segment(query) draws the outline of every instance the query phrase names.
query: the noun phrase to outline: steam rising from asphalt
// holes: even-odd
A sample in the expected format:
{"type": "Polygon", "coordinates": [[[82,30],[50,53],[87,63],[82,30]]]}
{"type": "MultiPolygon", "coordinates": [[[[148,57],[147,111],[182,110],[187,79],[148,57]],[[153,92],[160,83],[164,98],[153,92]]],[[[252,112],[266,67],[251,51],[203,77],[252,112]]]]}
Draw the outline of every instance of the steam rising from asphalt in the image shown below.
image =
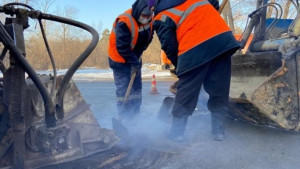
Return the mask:
{"type": "Polygon", "coordinates": [[[129,132],[129,138],[125,141],[130,144],[129,145],[129,146],[138,147],[143,148],[141,147],[149,146],[149,144],[153,144],[158,143],[158,145],[161,140],[161,139],[169,129],[170,128],[170,124],[162,121],[157,118],[155,114],[149,114],[145,113],[140,115],[136,117],[131,121],[124,121],[124,123],[123,123],[127,128],[129,132]]]}
{"type": "MultiPolygon", "coordinates": [[[[142,106],[142,113],[130,121],[124,121],[123,123],[129,131],[129,139],[128,137],[124,146],[138,152],[144,149],[155,149],[159,151],[174,151],[174,147],[179,147],[184,145],[176,143],[167,139],[166,135],[169,131],[171,127],[172,115],[170,114],[169,118],[162,120],[157,117],[159,109],[162,103],[162,102],[157,105],[153,106],[149,105],[149,106],[146,105],[142,106]]],[[[206,107],[207,99],[208,98],[206,93],[202,93],[199,98],[198,105],[196,109],[202,111],[196,111],[196,116],[199,116],[199,114],[206,115],[209,113],[206,107]]],[[[188,128],[198,128],[197,126],[193,126],[194,124],[198,125],[200,123],[188,123],[188,128]]],[[[190,131],[186,131],[186,135],[190,135],[191,133],[190,131]]],[[[197,133],[192,132],[193,136],[197,133]]],[[[192,120],[193,117],[189,119],[192,120]]]]}
{"type": "MultiPolygon", "coordinates": [[[[168,140],[165,135],[170,131],[172,115],[169,122],[167,123],[157,118],[158,113],[165,97],[171,95],[168,90],[170,85],[174,82],[164,82],[164,85],[158,84],[159,95],[150,95],[149,90],[151,86],[151,83],[145,83],[143,91],[143,101],[140,114],[135,118],[128,122],[124,121],[121,123],[125,125],[129,132],[129,136],[127,140],[122,140],[118,146],[120,146],[126,150],[130,151],[127,157],[133,161],[138,158],[149,157],[148,161],[154,160],[161,157],[163,162],[167,160],[163,158],[167,156],[172,156],[175,154],[191,154],[190,149],[188,152],[184,152],[186,148],[186,144],[181,144],[168,140]]],[[[80,82],[78,85],[82,92],[88,103],[91,103],[91,108],[98,120],[101,127],[104,128],[112,129],[112,117],[117,117],[117,111],[115,95],[114,96],[115,89],[111,82],[103,82],[99,83],[95,82],[80,82]],[[100,85],[104,90],[99,88],[100,85]]],[[[202,140],[198,141],[200,145],[203,143],[203,138],[210,140],[209,136],[208,136],[210,128],[210,115],[204,109],[207,99],[207,95],[204,94],[204,96],[200,97],[198,107],[200,110],[194,112],[194,115],[189,118],[185,134],[190,142],[194,142],[195,136],[200,134],[202,140]],[[203,121],[207,121],[209,124],[209,129],[207,126],[203,121]]],[[[180,161],[186,161],[188,160],[182,159],[180,161]]],[[[173,169],[175,167],[169,167],[173,169]]],[[[169,161],[174,163],[174,161],[169,161]]],[[[160,166],[156,168],[162,167],[160,166]]]]}
{"type": "MultiPolygon", "coordinates": [[[[210,115],[208,111],[206,106],[208,97],[206,93],[200,94],[197,109],[194,113],[194,115],[190,117],[187,126],[186,133],[185,131],[186,138],[186,142],[182,143],[173,142],[166,137],[171,127],[172,117],[171,113],[168,119],[162,120],[157,117],[159,109],[163,102],[160,102],[154,106],[145,104],[142,106],[141,113],[136,117],[130,121],[123,121],[123,123],[127,128],[129,132],[129,137],[125,140],[123,140],[123,144],[118,145],[122,148],[129,150],[128,159],[130,161],[136,161],[137,159],[144,164],[150,161],[152,164],[150,168],[159,168],[170,169],[181,168],[186,162],[193,164],[190,159],[197,159],[198,155],[201,151],[201,149],[194,149],[189,147],[189,144],[193,142],[196,137],[199,136],[199,133],[210,131],[210,124],[208,129],[204,123],[198,121],[200,117],[207,121],[211,119],[206,120],[207,117],[210,118],[210,115]]],[[[195,141],[197,142],[202,145],[202,141],[195,141]]],[[[208,140],[211,139],[210,137],[207,137],[208,140]]],[[[201,134],[202,136],[205,134],[201,134]]]]}

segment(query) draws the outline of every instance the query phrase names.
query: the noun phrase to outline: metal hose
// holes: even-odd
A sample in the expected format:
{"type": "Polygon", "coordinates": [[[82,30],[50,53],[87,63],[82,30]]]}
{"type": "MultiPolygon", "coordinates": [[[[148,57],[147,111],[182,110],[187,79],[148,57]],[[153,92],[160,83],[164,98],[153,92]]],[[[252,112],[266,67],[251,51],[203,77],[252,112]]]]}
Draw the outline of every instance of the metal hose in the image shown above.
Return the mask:
{"type": "MultiPolygon", "coordinates": [[[[39,20],[43,19],[60,22],[66,24],[81,28],[91,33],[92,35],[92,40],[88,46],[83,52],[74,62],[68,70],[65,75],[58,90],[56,97],[56,109],[58,118],[61,119],[64,117],[63,104],[63,98],[67,87],[72,77],[76,71],[80,66],[87,58],[95,48],[99,40],[99,36],[96,30],[90,26],[80,22],[66,18],[61,17],[49,14],[45,14],[40,12],[41,11],[36,11],[31,8],[30,7],[31,11],[24,9],[20,8],[16,9],[12,7],[7,6],[0,7],[0,12],[4,12],[7,14],[27,15],[33,19],[39,19],[39,20]]],[[[13,44],[10,44],[8,50],[13,50],[16,54],[17,58],[21,63],[25,70],[38,88],[44,100],[45,108],[45,114],[46,122],[50,122],[46,119],[55,119],[54,113],[54,104],[45,86],[31,67],[13,44]]],[[[9,39],[12,39],[8,36],[6,40],[8,46],[10,42],[9,39]]],[[[3,28],[3,34],[7,34],[3,28]]],[[[21,5],[19,4],[12,4],[15,5],[21,5]]],[[[3,25],[0,26],[4,28],[3,25]]]]}
{"type": "Polygon", "coordinates": [[[34,70],[27,61],[14,44],[14,43],[10,36],[6,31],[3,24],[0,21],[0,35],[2,42],[16,58],[16,59],[21,65],[32,80],[40,92],[44,101],[45,113],[45,119],[47,127],[54,127],[56,124],[54,109],[54,105],[48,92],[46,87],[34,70]]]}
{"type": "Polygon", "coordinates": [[[53,78],[52,87],[50,95],[52,100],[54,100],[55,96],[56,92],[55,94],[55,90],[57,79],[57,73],[55,61],[48,42],[45,31],[41,20],[39,18],[39,23],[41,31],[44,41],[44,42],[46,46],[46,48],[48,52],[52,66],[54,75],[53,78]]]}
{"type": "Polygon", "coordinates": [[[83,52],[75,61],[68,70],[65,75],[58,90],[57,95],[56,105],[57,115],[60,120],[64,117],[63,104],[63,99],[66,88],[75,72],[80,66],[87,58],[95,48],[98,43],[99,39],[99,36],[96,30],[90,26],[80,22],[73,20],[53,15],[41,13],[39,17],[39,18],[49,20],[55,21],[67,24],[84,29],[92,34],[92,39],[90,43],[86,49],[83,52]]]}

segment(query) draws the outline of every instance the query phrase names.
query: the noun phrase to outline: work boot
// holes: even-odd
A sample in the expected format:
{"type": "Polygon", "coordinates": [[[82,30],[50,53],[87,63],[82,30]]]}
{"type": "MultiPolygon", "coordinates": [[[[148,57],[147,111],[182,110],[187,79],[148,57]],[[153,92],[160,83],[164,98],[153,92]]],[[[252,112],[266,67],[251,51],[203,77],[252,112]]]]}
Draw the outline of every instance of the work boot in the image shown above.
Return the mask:
{"type": "Polygon", "coordinates": [[[175,142],[183,142],[185,140],[184,133],[186,126],[188,117],[186,115],[185,117],[177,118],[178,117],[173,117],[172,124],[170,131],[167,135],[167,137],[171,140],[175,142]]]}
{"type": "Polygon", "coordinates": [[[223,141],[225,138],[225,131],[223,125],[223,119],[225,118],[221,117],[217,117],[212,115],[211,118],[211,122],[212,128],[211,132],[212,136],[215,141],[223,141]]]}

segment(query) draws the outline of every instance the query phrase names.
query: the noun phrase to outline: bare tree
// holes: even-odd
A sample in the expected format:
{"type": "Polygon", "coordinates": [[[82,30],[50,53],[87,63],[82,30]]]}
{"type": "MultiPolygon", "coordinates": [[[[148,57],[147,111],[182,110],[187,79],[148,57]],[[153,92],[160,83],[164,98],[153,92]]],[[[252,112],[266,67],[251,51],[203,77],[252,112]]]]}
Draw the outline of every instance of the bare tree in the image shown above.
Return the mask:
{"type": "Polygon", "coordinates": [[[292,1],[288,0],[285,5],[284,8],[283,15],[283,19],[287,19],[288,17],[289,12],[292,1]]]}
{"type": "MultiPolygon", "coordinates": [[[[265,17],[270,18],[271,18],[273,13],[273,9],[275,9],[273,7],[269,7],[267,12],[267,16],[265,17]]],[[[270,3],[274,3],[275,1],[276,0],[271,0],[270,3]]]]}
{"type": "Polygon", "coordinates": [[[232,10],[230,0],[229,0],[225,6],[225,7],[222,13],[225,21],[229,26],[230,28],[233,32],[234,33],[235,31],[234,22],[232,10]]]}
{"type": "MultiPolygon", "coordinates": [[[[38,0],[40,1],[35,1],[32,3],[37,10],[38,8],[41,12],[45,13],[49,13],[50,12],[50,8],[51,8],[55,1],[56,0],[38,0]]],[[[48,31],[48,21],[44,20],[42,22],[44,29],[44,30],[47,35],[48,31]]]]}
{"type": "MultiPolygon", "coordinates": [[[[72,41],[77,39],[71,39],[75,36],[72,36],[72,32],[76,31],[74,30],[76,29],[72,29],[72,26],[65,24],[61,23],[54,29],[53,29],[58,39],[58,41],[56,42],[58,45],[56,49],[57,51],[57,56],[60,61],[60,63],[58,65],[64,66],[62,65],[69,63],[73,60],[72,57],[74,57],[72,53],[73,53],[78,50],[79,50],[78,46],[76,47],[72,41]],[[74,45],[73,48],[72,50],[72,45],[74,45]]],[[[71,19],[76,19],[78,12],[79,12],[78,9],[72,6],[66,6],[61,10],[62,9],[58,9],[58,12],[57,12],[59,16],[71,19]]]]}

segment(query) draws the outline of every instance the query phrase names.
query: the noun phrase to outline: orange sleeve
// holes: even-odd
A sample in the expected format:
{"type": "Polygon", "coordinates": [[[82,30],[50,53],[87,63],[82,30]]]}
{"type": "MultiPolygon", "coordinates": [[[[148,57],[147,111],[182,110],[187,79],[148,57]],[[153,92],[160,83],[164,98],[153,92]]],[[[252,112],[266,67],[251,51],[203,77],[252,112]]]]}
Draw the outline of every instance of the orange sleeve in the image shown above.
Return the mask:
{"type": "Polygon", "coordinates": [[[171,62],[167,57],[164,51],[162,49],[161,51],[161,63],[164,64],[171,64],[171,62]]]}

